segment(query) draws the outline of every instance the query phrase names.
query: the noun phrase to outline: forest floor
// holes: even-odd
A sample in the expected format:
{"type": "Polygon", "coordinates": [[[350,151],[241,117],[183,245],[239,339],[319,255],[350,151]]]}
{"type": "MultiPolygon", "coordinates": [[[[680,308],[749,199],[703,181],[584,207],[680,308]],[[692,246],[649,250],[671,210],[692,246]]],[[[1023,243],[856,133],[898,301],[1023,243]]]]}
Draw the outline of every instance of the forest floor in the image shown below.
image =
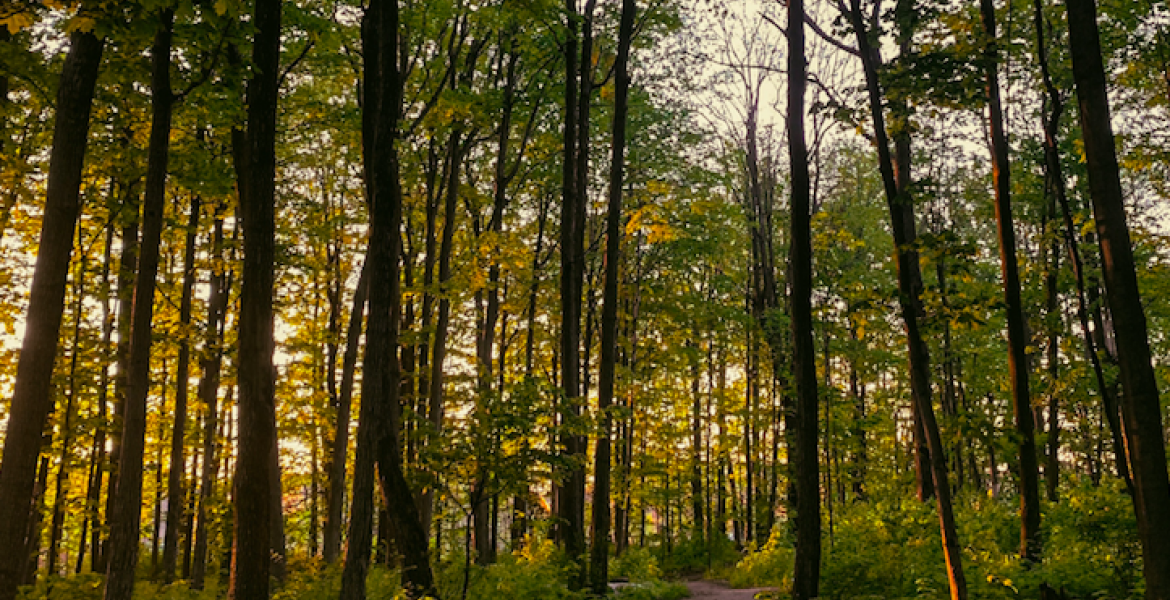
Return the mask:
{"type": "Polygon", "coordinates": [[[773,589],[765,588],[734,589],[721,582],[705,580],[686,581],[685,583],[691,594],[691,598],[713,600],[753,600],[762,592],[774,591],[773,589]]]}

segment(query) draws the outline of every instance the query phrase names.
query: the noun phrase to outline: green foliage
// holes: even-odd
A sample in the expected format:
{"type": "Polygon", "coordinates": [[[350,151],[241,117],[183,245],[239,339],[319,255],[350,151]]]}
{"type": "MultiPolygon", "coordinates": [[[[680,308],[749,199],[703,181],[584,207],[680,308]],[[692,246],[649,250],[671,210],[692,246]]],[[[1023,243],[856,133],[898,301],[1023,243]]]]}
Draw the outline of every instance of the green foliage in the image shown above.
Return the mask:
{"type": "Polygon", "coordinates": [[[623,600],[677,600],[690,596],[689,591],[685,585],[673,582],[666,582],[659,580],[651,580],[617,587],[615,594],[616,598],[623,600]]]}
{"type": "Polygon", "coordinates": [[[543,540],[527,545],[521,550],[501,556],[498,563],[485,567],[473,565],[470,573],[465,573],[463,563],[459,561],[452,563],[440,575],[439,588],[440,596],[446,598],[461,598],[465,575],[468,581],[467,598],[471,600],[489,600],[499,598],[514,600],[573,600],[584,598],[583,594],[569,590],[567,584],[570,565],[560,550],[551,541],[543,540]]]}
{"type": "MultiPolygon", "coordinates": [[[[1041,564],[1029,566],[1018,560],[1018,519],[1015,499],[1001,499],[982,496],[960,497],[956,510],[964,552],[964,566],[972,597],[1007,600],[1037,597],[1040,584],[1063,589],[1072,597],[1124,599],[1141,597],[1140,554],[1130,499],[1120,491],[1107,486],[1093,487],[1086,482],[1070,488],[1061,503],[1047,505],[1044,516],[1045,553],[1041,564]]],[[[835,517],[834,534],[825,537],[821,593],[824,598],[945,598],[948,587],[934,505],[908,500],[900,503],[881,501],[854,504],[835,517]]],[[[735,568],[729,578],[734,587],[776,586],[784,590],[791,582],[793,551],[790,540],[776,531],[762,548],[750,552],[735,568]]]]}
{"type": "Polygon", "coordinates": [[[623,579],[633,582],[646,582],[660,578],[662,574],[657,558],[648,548],[637,546],[628,549],[621,556],[611,557],[609,565],[609,572],[612,579],[623,579]]]}
{"type": "Polygon", "coordinates": [[[785,588],[790,586],[793,573],[794,553],[791,542],[779,527],[772,532],[766,544],[759,549],[749,548],[748,554],[736,565],[729,578],[729,583],[736,588],[763,586],[785,588]]]}

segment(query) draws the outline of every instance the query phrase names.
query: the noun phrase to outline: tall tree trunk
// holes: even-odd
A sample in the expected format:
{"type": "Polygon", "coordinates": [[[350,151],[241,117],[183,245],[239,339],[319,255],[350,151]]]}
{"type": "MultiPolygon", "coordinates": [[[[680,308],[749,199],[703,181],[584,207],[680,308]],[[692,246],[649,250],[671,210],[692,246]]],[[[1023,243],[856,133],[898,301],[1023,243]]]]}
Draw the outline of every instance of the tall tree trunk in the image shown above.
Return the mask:
{"type": "Polygon", "coordinates": [[[230,600],[263,600],[268,597],[271,561],[272,453],[276,440],[275,413],[274,323],[275,195],[276,163],[275,159],[276,113],[279,94],[281,0],[257,0],[252,19],[255,29],[252,60],[253,74],[247,85],[246,97],[248,126],[237,162],[243,168],[237,171],[243,234],[244,266],[242,275],[238,329],[238,445],[234,489],[234,536],[228,596],[230,600]]]}
{"type": "Polygon", "coordinates": [[[56,104],[57,110],[42,227],[25,322],[25,336],[22,343],[9,413],[0,472],[0,506],[8,507],[7,517],[0,520],[0,600],[14,600],[20,582],[21,568],[25,563],[25,539],[32,513],[34,486],[44,427],[53,406],[51,391],[53,367],[56,356],[75,227],[80,210],[79,195],[91,108],[104,42],[90,32],[76,31],[71,35],[70,48],[62,69],[56,104]]]}
{"type": "Polygon", "coordinates": [[[344,600],[364,598],[371,543],[375,461],[378,469],[378,483],[385,506],[390,537],[402,559],[403,583],[409,597],[419,597],[434,594],[434,583],[428,556],[426,529],[421,524],[415,500],[402,471],[398,436],[400,371],[397,359],[398,331],[401,306],[398,257],[402,199],[396,143],[402,98],[402,81],[398,61],[399,14],[397,2],[373,1],[367,9],[362,25],[364,60],[363,144],[371,219],[370,242],[367,262],[370,273],[369,311],[363,372],[361,413],[359,419],[349,539],[340,597],[344,600]]]}
{"type": "Polygon", "coordinates": [[[192,293],[195,281],[195,249],[201,203],[198,196],[192,196],[184,250],[183,278],[180,305],[180,328],[173,430],[168,481],[166,527],[162,566],[164,583],[170,583],[173,579],[177,563],[180,525],[185,519],[183,507],[185,496],[183,486],[185,459],[184,455],[190,354],[189,333],[192,302],[192,293]]]}
{"type": "MultiPolygon", "coordinates": [[[[1045,167],[1052,191],[1062,213],[1064,238],[1074,276],[1077,293],[1077,317],[1082,331],[1086,356],[1092,366],[1098,390],[1103,402],[1103,411],[1110,429],[1112,445],[1119,477],[1123,479],[1132,498],[1135,492],[1127,460],[1115,389],[1107,380],[1098,354],[1099,346],[1094,340],[1094,331],[1102,334],[1101,328],[1091,329],[1089,325],[1089,301],[1086,296],[1086,285],[1084,267],[1079,248],[1077,228],[1073,220],[1060,159],[1057,136],[1065,101],[1049,75],[1047,47],[1043,36],[1044,26],[1042,5],[1034,5],[1038,60],[1045,88],[1048,112],[1042,121],[1044,132],[1045,167]]],[[[1054,439],[1050,427],[1049,440],[1054,439]]]]}
{"type": "MultiPolygon", "coordinates": [[[[900,295],[901,314],[907,339],[913,402],[918,405],[930,452],[931,471],[935,486],[935,496],[952,600],[966,600],[967,586],[961,562],[962,558],[953,511],[946,461],[931,398],[930,370],[928,348],[920,332],[918,320],[922,312],[920,295],[921,278],[917,252],[912,249],[915,230],[912,199],[906,189],[900,191],[896,182],[883,109],[883,99],[878,74],[881,57],[877,49],[872,47],[859,0],[850,0],[849,19],[855,31],[865,76],[879,160],[879,168],[890,214],[900,295]]],[[[910,0],[900,0],[895,8],[905,20],[913,9],[910,0]]]]}
{"type": "Polygon", "coordinates": [[[150,355],[152,339],[153,301],[160,259],[160,248],[166,202],[165,197],[173,98],[170,81],[171,42],[174,16],[170,9],[163,9],[159,15],[159,24],[152,47],[152,116],[142,222],[142,237],[135,282],[130,341],[130,353],[118,479],[113,511],[110,515],[110,538],[104,599],[109,600],[127,600],[132,596],[135,572],[138,561],[143,469],[147,418],[147,399],[150,387],[150,355]]]}
{"type": "Polygon", "coordinates": [[[349,440],[349,432],[353,386],[364,315],[369,289],[369,270],[363,265],[354,295],[346,337],[346,345],[343,356],[342,375],[336,410],[336,427],[333,440],[328,475],[329,486],[324,533],[323,555],[326,563],[335,562],[340,554],[342,525],[344,509],[345,479],[349,440]]]}
{"type": "Polygon", "coordinates": [[[636,5],[635,0],[623,0],[619,28],[617,60],[615,67],[614,112],[612,124],[612,154],[608,192],[605,265],[603,298],[598,407],[601,423],[596,442],[592,521],[592,543],[589,576],[593,594],[603,595],[608,592],[608,564],[610,539],[611,461],[611,418],[609,410],[613,402],[617,361],[617,333],[621,247],[623,229],[622,212],[629,91],[631,77],[628,69],[631,41],[633,36],[636,5]]]}
{"type": "MultiPolygon", "coordinates": [[[[59,575],[58,563],[65,518],[67,499],[66,482],[68,478],[72,456],[73,421],[79,385],[78,378],[78,371],[84,291],[84,281],[87,260],[83,254],[73,280],[74,312],[73,333],[71,343],[68,388],[64,415],[60,426],[61,438],[61,449],[55,486],[54,501],[50,531],[50,540],[47,570],[50,575],[59,575]]],[[[82,236],[79,230],[78,235],[79,246],[82,236]]]]}
{"type": "Polygon", "coordinates": [[[980,6],[986,46],[984,60],[991,140],[993,182],[1008,335],[1008,367],[1012,388],[1013,410],[1016,424],[1021,525],[1020,532],[1020,557],[1029,563],[1038,562],[1042,551],[1040,520],[1038,462],[1035,443],[1035,427],[1029,389],[1029,372],[1026,348],[1028,343],[1021,299],[1011,198],[1009,151],[998,81],[998,44],[993,0],[980,0],[980,6]]]}
{"type": "Polygon", "coordinates": [[[1079,105],[1090,188],[1108,298],[1116,335],[1123,391],[1122,410],[1136,493],[1134,499],[1143,551],[1143,570],[1146,581],[1145,597],[1150,600],[1170,597],[1170,515],[1170,481],[1168,477],[1159,393],[1152,364],[1145,316],[1138,285],[1110,119],[1110,111],[1094,0],[1066,0],[1074,77],[1079,105]]]}
{"type": "MultiPolygon", "coordinates": [[[[588,53],[579,53],[579,40],[582,46],[589,46],[589,17],[595,0],[588,0],[584,15],[578,13],[576,0],[564,0],[567,24],[566,39],[563,45],[565,60],[565,100],[564,119],[561,228],[561,349],[562,426],[579,415],[581,406],[581,361],[580,356],[584,253],[585,202],[581,195],[585,174],[581,164],[588,165],[587,147],[588,125],[588,107],[582,107],[581,102],[590,87],[588,61],[588,53]]],[[[562,474],[557,501],[557,509],[560,522],[556,534],[568,557],[578,565],[570,570],[569,588],[579,589],[585,586],[584,564],[578,562],[585,550],[584,527],[584,467],[567,468],[562,474]]],[[[581,436],[562,432],[560,446],[567,459],[578,460],[585,450],[581,436]]]]}
{"type": "MultiPolygon", "coordinates": [[[[125,412],[130,368],[130,344],[135,282],[140,242],[141,203],[138,190],[139,178],[126,184],[124,194],[119,211],[123,221],[120,234],[122,247],[120,253],[117,278],[118,288],[116,368],[114,383],[114,412],[110,427],[110,448],[108,464],[110,475],[105,504],[105,521],[107,530],[114,511],[121,454],[123,421],[125,412]]],[[[101,543],[95,546],[95,571],[104,573],[107,567],[109,536],[108,530],[101,543]]]]}
{"type": "Polygon", "coordinates": [[[811,600],[818,597],[821,554],[821,527],[818,440],[818,398],[815,350],[812,323],[812,264],[810,175],[804,127],[805,117],[804,103],[807,74],[804,29],[805,14],[804,0],[791,0],[788,7],[788,111],[787,118],[791,181],[790,211],[791,329],[793,341],[792,368],[796,388],[794,445],[789,448],[795,479],[791,488],[796,498],[790,500],[790,509],[794,509],[796,539],[792,595],[795,600],[811,600]]]}
{"type": "MultiPolygon", "coordinates": [[[[202,371],[197,393],[206,408],[203,437],[203,463],[196,509],[191,589],[198,590],[203,588],[208,556],[208,537],[211,533],[209,512],[219,467],[217,452],[219,441],[218,396],[224,344],[222,329],[228,307],[230,279],[222,267],[215,267],[210,275],[207,320],[204,349],[205,354],[201,366],[202,371]]],[[[219,264],[223,257],[223,203],[219,203],[214,220],[211,255],[214,264],[219,264]]]]}
{"type": "MultiPolygon", "coordinates": [[[[108,350],[112,339],[113,325],[110,302],[110,285],[109,278],[115,225],[110,221],[106,228],[99,295],[102,319],[102,335],[98,353],[101,366],[99,375],[96,420],[91,455],[90,475],[86,497],[86,519],[83,523],[75,573],[81,574],[88,540],[91,548],[91,570],[97,572],[101,538],[100,527],[100,502],[102,494],[106,456],[107,425],[108,411],[107,404],[109,389],[108,361],[110,357],[108,350]]],[[[111,200],[115,184],[111,183],[111,200]]]]}

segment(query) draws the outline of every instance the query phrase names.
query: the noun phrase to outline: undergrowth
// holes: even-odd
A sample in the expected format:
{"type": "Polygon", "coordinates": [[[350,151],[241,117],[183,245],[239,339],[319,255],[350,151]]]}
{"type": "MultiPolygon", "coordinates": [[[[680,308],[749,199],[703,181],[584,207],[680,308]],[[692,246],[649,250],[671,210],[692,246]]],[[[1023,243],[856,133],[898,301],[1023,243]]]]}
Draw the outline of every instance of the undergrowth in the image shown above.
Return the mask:
{"type": "MultiPolygon", "coordinates": [[[[1141,559],[1130,498],[1114,490],[1084,485],[1067,490],[1060,503],[1045,505],[1043,516],[1044,554],[1041,564],[1027,565],[1018,558],[1019,528],[1016,499],[996,499],[983,496],[963,499],[956,507],[963,562],[970,597],[991,600],[1010,600],[1038,597],[1041,583],[1066,591],[1069,597],[1098,600],[1128,600],[1142,597],[1141,559]]],[[[906,500],[900,503],[882,501],[852,505],[834,515],[833,531],[824,533],[820,591],[823,599],[880,598],[890,600],[917,598],[947,598],[949,588],[934,504],[906,500]]],[[[728,576],[733,587],[775,587],[785,590],[791,586],[794,548],[785,530],[778,528],[763,546],[746,554],[728,576]]]]}

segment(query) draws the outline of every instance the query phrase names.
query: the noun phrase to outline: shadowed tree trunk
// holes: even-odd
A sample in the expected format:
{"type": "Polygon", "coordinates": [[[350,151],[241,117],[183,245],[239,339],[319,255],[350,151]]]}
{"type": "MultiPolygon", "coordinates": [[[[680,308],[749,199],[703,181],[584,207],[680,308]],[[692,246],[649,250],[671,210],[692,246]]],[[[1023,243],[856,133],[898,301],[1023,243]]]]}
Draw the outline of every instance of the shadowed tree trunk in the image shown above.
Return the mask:
{"type": "Polygon", "coordinates": [[[256,0],[252,19],[255,29],[252,61],[253,75],[247,86],[247,131],[239,148],[244,154],[237,158],[243,238],[244,266],[242,274],[238,330],[238,453],[234,478],[234,536],[228,596],[230,600],[265,600],[269,594],[271,559],[272,493],[272,452],[276,443],[273,308],[275,241],[275,158],[276,112],[279,95],[281,0],[256,0]]]}
{"type": "MultiPolygon", "coordinates": [[[[587,50],[591,45],[590,17],[595,1],[587,0],[584,14],[578,13],[576,0],[565,0],[566,24],[566,39],[563,45],[565,61],[565,97],[562,178],[561,245],[561,386],[563,393],[560,412],[563,426],[581,414],[581,327],[584,267],[585,200],[583,196],[585,174],[582,166],[588,164],[588,103],[591,72],[587,50]],[[579,54],[579,44],[586,49],[579,54]]],[[[570,570],[569,589],[579,589],[586,585],[584,563],[579,562],[586,549],[584,531],[584,465],[564,469],[558,490],[556,506],[560,521],[556,534],[567,556],[578,565],[570,570]]],[[[585,452],[583,436],[562,432],[560,442],[562,454],[578,461],[585,452]]]]}
{"type": "Polygon", "coordinates": [[[1147,600],[1163,600],[1170,597],[1170,516],[1170,480],[1168,476],[1159,393],[1152,365],[1145,314],[1139,290],[1111,124],[1107,85],[1097,24],[1095,0],[1066,0],[1071,51],[1090,188],[1109,305],[1116,335],[1123,391],[1122,411],[1136,494],[1134,500],[1142,548],[1147,600]]]}
{"type": "Polygon", "coordinates": [[[345,480],[353,386],[365,308],[369,287],[368,269],[363,265],[355,292],[347,332],[346,345],[343,357],[342,376],[336,410],[336,425],[331,452],[331,460],[328,472],[329,487],[324,534],[323,554],[326,563],[335,562],[340,554],[341,542],[341,532],[344,508],[345,480]]]}
{"type": "Polygon", "coordinates": [[[589,575],[592,593],[604,596],[608,591],[608,566],[611,522],[610,506],[611,494],[611,417],[608,411],[614,398],[615,376],[617,361],[617,333],[621,244],[623,235],[622,212],[629,89],[631,77],[628,68],[631,42],[634,32],[636,5],[635,0],[623,0],[619,28],[617,61],[615,67],[614,110],[612,125],[612,155],[609,178],[603,304],[601,322],[601,337],[598,408],[602,424],[596,441],[592,521],[592,544],[589,575]]]}
{"type": "Polygon", "coordinates": [[[150,356],[152,337],[153,301],[160,258],[161,233],[164,226],[165,196],[173,99],[170,81],[170,64],[173,12],[164,8],[159,14],[159,24],[151,50],[152,60],[152,116],[142,222],[142,239],[139,251],[130,334],[130,351],[118,479],[110,522],[110,535],[104,596],[105,600],[123,600],[132,597],[135,572],[138,561],[142,489],[148,396],[150,387],[150,356]]]}
{"type": "Polygon", "coordinates": [[[368,6],[362,25],[365,82],[362,133],[371,224],[367,264],[370,271],[369,311],[363,372],[361,413],[359,418],[349,538],[340,597],[344,600],[364,598],[370,556],[373,519],[374,463],[377,463],[377,481],[386,510],[388,534],[401,558],[403,583],[410,598],[434,594],[434,581],[428,558],[427,533],[421,523],[413,495],[402,472],[398,434],[399,414],[400,370],[397,358],[398,330],[401,306],[398,257],[402,199],[396,143],[402,98],[402,82],[397,53],[399,18],[397,2],[376,0],[368,6]]]}
{"type": "Polygon", "coordinates": [[[164,583],[169,583],[173,580],[177,562],[180,525],[184,520],[184,501],[183,480],[185,473],[184,446],[187,416],[187,404],[190,352],[188,332],[191,318],[192,293],[195,280],[195,249],[201,203],[198,196],[192,196],[184,254],[182,289],[180,303],[180,334],[178,356],[174,418],[167,493],[168,502],[162,566],[164,583]]]}
{"type": "Polygon", "coordinates": [[[70,48],[61,73],[42,227],[25,321],[25,336],[22,343],[9,413],[0,472],[0,506],[6,507],[5,519],[0,519],[0,600],[15,599],[25,558],[25,538],[32,515],[34,486],[44,427],[54,404],[51,394],[53,368],[57,350],[76,221],[80,212],[79,193],[92,103],[104,42],[90,32],[76,31],[70,37],[70,48]]]}
{"type": "Polygon", "coordinates": [[[789,454],[794,465],[790,467],[794,480],[791,487],[790,510],[794,510],[796,536],[792,596],[796,600],[811,600],[818,597],[821,555],[821,527],[818,443],[818,396],[811,296],[812,290],[811,192],[807,147],[805,141],[805,93],[807,74],[804,28],[805,13],[803,0],[790,0],[788,7],[788,109],[787,120],[791,178],[790,219],[790,238],[792,367],[796,390],[793,421],[796,425],[789,454]]]}
{"type": "MultiPolygon", "coordinates": [[[[911,248],[915,233],[913,202],[906,188],[899,189],[896,181],[883,108],[883,97],[877,71],[881,63],[880,52],[872,46],[859,0],[850,0],[849,20],[856,34],[865,77],[883,186],[890,214],[898,277],[900,310],[907,338],[913,401],[918,407],[930,453],[931,474],[935,484],[935,496],[952,600],[967,600],[967,588],[948,481],[948,472],[941,439],[933,409],[928,348],[919,328],[919,317],[922,313],[920,293],[921,278],[917,252],[911,248]]],[[[910,0],[900,0],[895,8],[901,19],[908,19],[914,9],[910,0]]]]}
{"type": "MultiPolygon", "coordinates": [[[[203,465],[196,508],[193,557],[190,588],[197,590],[203,589],[208,553],[208,537],[211,533],[209,507],[217,478],[219,463],[217,458],[219,421],[218,416],[218,396],[223,353],[223,325],[228,307],[230,280],[223,268],[217,266],[211,275],[209,285],[208,310],[202,371],[197,393],[206,408],[203,437],[203,465]]],[[[218,206],[213,228],[212,247],[212,257],[217,265],[223,259],[223,203],[218,206]]]]}

